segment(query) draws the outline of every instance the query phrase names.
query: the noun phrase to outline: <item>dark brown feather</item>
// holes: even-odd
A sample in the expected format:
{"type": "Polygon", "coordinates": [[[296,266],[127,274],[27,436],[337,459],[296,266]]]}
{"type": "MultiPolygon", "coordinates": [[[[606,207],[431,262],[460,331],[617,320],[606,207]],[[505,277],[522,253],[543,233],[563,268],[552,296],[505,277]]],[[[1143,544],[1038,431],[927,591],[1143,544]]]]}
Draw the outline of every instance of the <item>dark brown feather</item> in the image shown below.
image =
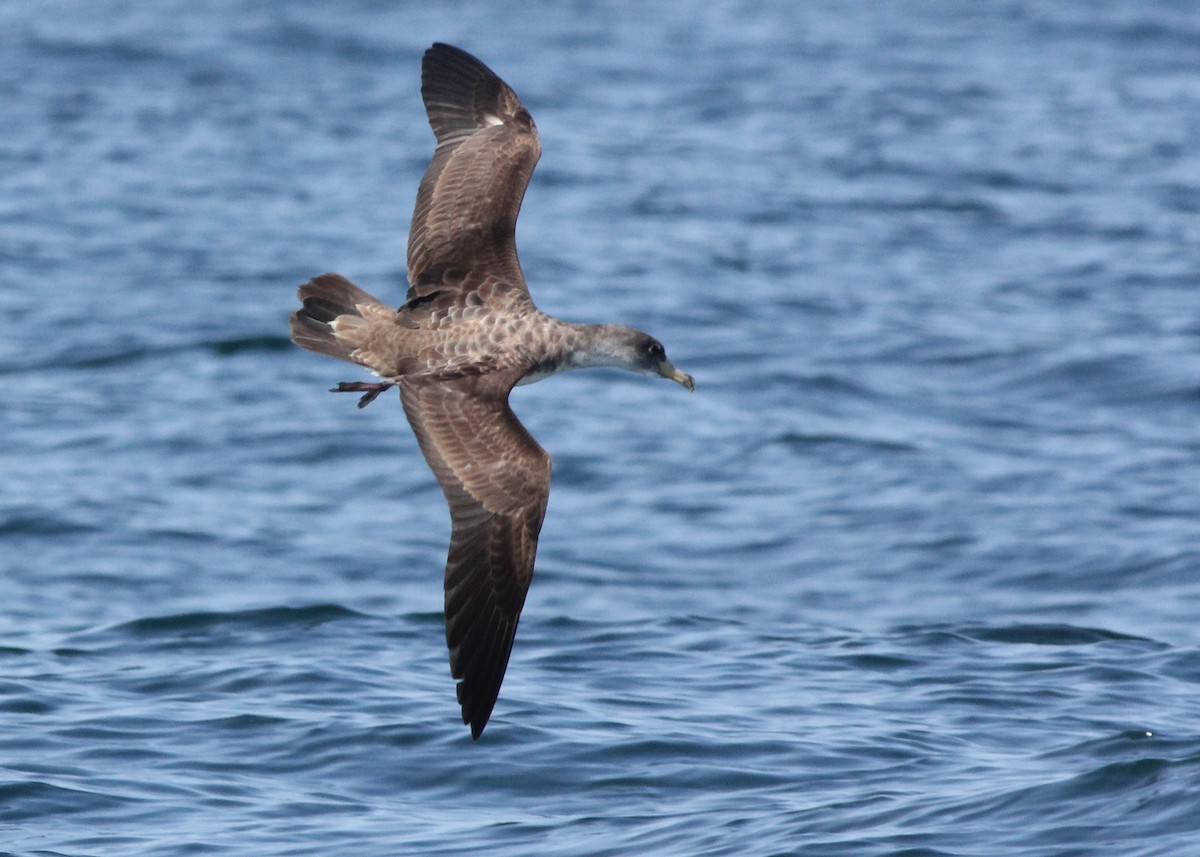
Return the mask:
{"type": "Polygon", "coordinates": [[[472,271],[501,278],[529,300],[515,245],[515,225],[529,180],[541,153],[535,124],[511,88],[472,55],[439,42],[425,53],[422,69],[422,94],[438,146],[418,190],[408,245],[409,308],[429,312],[462,303],[479,278],[468,276],[472,271]]]}
{"type": "Polygon", "coordinates": [[[452,531],[445,576],[445,617],[452,676],[460,681],[457,689],[464,723],[470,724],[473,737],[478,738],[489,718],[505,673],[523,604],[532,578],[537,542],[549,494],[551,459],[516,418],[508,404],[508,393],[519,376],[513,372],[444,380],[403,379],[400,384],[402,402],[425,457],[443,489],[451,513],[452,531]]]}

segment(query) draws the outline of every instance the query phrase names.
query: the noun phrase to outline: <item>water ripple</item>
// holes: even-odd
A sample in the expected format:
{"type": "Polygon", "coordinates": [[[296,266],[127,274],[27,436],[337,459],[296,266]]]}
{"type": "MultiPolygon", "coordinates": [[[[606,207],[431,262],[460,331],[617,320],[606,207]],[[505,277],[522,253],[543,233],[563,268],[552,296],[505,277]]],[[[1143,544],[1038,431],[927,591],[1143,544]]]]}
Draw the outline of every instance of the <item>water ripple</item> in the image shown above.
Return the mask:
{"type": "Polygon", "coordinates": [[[559,855],[1181,855],[1195,851],[1200,668],[1197,500],[1200,466],[1197,183],[1200,137],[1194,13],[1177,3],[885,4],[701,2],[640,8],[533,1],[521,16],[498,4],[96,2],[6,5],[0,15],[6,133],[0,141],[0,308],[9,322],[1,339],[0,612],[0,848],[20,854],[559,855]],[[598,370],[519,389],[513,408],[556,463],[537,570],[494,719],[478,743],[461,726],[441,616],[447,509],[393,395],[364,410],[325,389],[366,375],[293,349],[285,323],[300,281],[336,269],[392,302],[403,300],[405,227],[434,140],[421,114],[418,55],[434,39],[463,43],[509,78],[536,117],[545,150],[519,224],[522,261],[538,305],[563,318],[630,323],[653,331],[700,386],[692,397],[649,379],[598,370]]]}

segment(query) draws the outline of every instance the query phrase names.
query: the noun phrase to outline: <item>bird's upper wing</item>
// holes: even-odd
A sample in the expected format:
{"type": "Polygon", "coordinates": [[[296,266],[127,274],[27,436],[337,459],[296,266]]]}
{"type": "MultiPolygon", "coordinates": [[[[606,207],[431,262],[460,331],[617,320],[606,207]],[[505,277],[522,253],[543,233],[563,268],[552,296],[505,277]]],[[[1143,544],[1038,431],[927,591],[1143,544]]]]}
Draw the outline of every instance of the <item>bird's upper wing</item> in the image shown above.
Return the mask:
{"type": "Polygon", "coordinates": [[[457,688],[464,723],[470,723],[473,737],[478,738],[488,720],[503,680],[521,611],[532,575],[537,544],[549,493],[551,460],[518,420],[506,401],[516,377],[511,372],[444,380],[404,378],[400,383],[402,402],[425,457],[444,491],[451,512],[452,532],[445,578],[445,616],[452,675],[460,681],[457,688]]]}
{"type": "Polygon", "coordinates": [[[436,151],[420,185],[410,232],[407,260],[410,289],[407,298],[411,309],[459,304],[491,297],[496,280],[505,283],[504,295],[529,298],[515,248],[515,225],[529,179],[541,154],[536,125],[511,88],[475,57],[457,48],[436,42],[423,56],[422,93],[431,127],[437,138],[436,151]]]}

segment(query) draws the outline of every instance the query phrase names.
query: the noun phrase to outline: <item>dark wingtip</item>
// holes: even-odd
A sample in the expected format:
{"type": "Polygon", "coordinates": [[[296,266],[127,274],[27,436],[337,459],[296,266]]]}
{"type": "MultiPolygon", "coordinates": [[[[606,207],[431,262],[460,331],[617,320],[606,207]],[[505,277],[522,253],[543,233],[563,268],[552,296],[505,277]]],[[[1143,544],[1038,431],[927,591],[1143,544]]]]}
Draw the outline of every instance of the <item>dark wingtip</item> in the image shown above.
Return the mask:
{"type": "Polygon", "coordinates": [[[483,62],[473,55],[462,49],[444,42],[434,42],[425,52],[423,56],[423,66],[443,64],[456,65],[466,69],[472,69],[490,75],[494,74],[483,62]]]}
{"type": "Polygon", "coordinates": [[[491,705],[484,704],[484,699],[468,692],[468,682],[460,680],[456,686],[456,695],[461,708],[462,722],[470,727],[471,735],[473,740],[478,740],[490,719],[499,690],[497,685],[495,695],[491,695],[491,705]]]}
{"type": "Polygon", "coordinates": [[[510,87],[485,64],[470,53],[449,44],[436,42],[425,53],[422,60],[422,94],[430,124],[440,144],[457,141],[470,135],[478,129],[494,123],[488,116],[515,122],[528,131],[533,127],[531,119],[510,87]]]}

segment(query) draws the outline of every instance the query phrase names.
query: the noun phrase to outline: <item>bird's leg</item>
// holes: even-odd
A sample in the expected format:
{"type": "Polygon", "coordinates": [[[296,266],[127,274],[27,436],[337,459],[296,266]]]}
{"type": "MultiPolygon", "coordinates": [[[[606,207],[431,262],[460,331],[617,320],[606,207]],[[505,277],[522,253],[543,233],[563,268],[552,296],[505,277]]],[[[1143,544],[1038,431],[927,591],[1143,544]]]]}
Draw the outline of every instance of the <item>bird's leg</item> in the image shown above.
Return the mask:
{"type": "Polygon", "coordinates": [[[336,388],[332,388],[330,392],[364,392],[357,405],[359,409],[363,408],[371,402],[382,393],[395,385],[391,382],[340,382],[336,388]]]}

